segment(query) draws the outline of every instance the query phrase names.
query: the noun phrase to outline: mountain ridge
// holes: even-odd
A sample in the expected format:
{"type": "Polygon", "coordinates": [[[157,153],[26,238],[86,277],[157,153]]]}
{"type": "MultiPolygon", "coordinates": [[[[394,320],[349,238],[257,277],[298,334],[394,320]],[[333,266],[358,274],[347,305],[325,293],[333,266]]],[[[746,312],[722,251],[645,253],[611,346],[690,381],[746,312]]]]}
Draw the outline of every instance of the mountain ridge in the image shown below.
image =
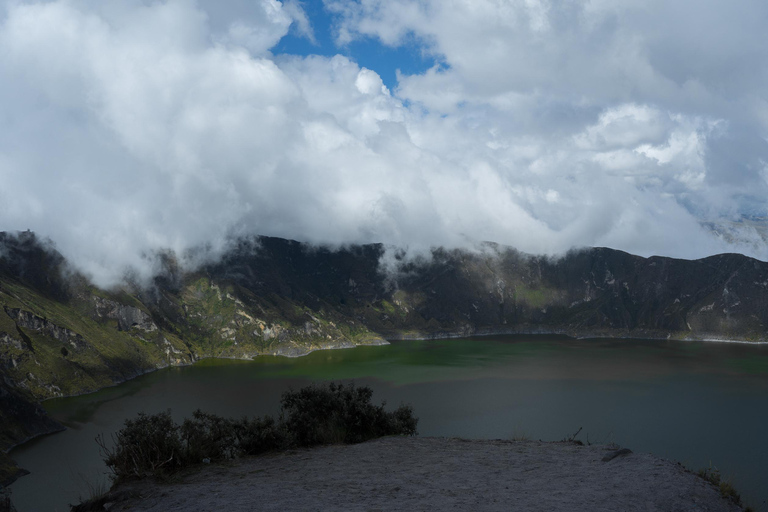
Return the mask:
{"type": "Polygon", "coordinates": [[[37,402],[49,398],[91,392],[159,368],[190,364],[204,357],[252,358],[262,354],[301,355],[313,350],[385,343],[389,340],[515,333],[560,333],[578,337],[768,340],[768,263],[737,254],[716,255],[698,260],[681,260],[656,256],[645,258],[606,248],[573,250],[557,258],[530,255],[489,242],[476,251],[437,248],[427,257],[409,259],[397,254],[386,271],[381,265],[386,249],[382,244],[348,246],[335,250],[272,237],[241,239],[219,260],[189,272],[182,271],[170,254],[164,261],[165,271],[149,286],[128,285],[103,291],[69,268],[65,259],[30,232],[14,235],[0,233],[0,395],[25,406],[2,407],[1,449],[5,450],[31,436],[61,428],[44,415],[37,402]]]}

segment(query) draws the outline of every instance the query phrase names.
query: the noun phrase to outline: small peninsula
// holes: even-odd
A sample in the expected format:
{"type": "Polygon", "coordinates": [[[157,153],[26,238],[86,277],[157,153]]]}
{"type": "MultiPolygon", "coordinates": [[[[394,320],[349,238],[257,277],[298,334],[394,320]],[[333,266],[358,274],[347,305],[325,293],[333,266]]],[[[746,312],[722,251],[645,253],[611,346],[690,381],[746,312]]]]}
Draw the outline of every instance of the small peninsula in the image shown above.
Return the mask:
{"type": "Polygon", "coordinates": [[[585,446],[569,442],[545,443],[534,441],[473,441],[461,439],[388,437],[355,445],[335,445],[305,450],[295,450],[218,465],[211,465],[190,473],[173,483],[160,483],[144,480],[117,487],[107,499],[110,511],[133,512],[199,511],[216,510],[240,511],[325,510],[331,511],[362,510],[397,511],[401,510],[480,511],[526,510],[531,511],[658,511],[695,510],[705,512],[735,512],[743,509],[722,496],[715,486],[677,464],[648,454],[639,454],[613,446],[585,446]]]}

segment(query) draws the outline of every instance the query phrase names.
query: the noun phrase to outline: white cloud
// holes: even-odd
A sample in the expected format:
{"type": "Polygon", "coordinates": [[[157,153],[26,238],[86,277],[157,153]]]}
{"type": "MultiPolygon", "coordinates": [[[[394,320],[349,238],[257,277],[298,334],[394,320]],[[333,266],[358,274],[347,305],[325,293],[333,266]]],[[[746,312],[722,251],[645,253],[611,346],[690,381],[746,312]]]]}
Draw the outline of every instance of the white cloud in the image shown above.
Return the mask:
{"type": "MultiPolygon", "coordinates": [[[[389,45],[420,43],[442,63],[421,74],[400,76],[397,94],[435,113],[483,127],[494,133],[491,148],[511,147],[513,138],[527,138],[526,147],[547,147],[570,152],[571,168],[557,171],[567,176],[588,149],[599,172],[614,175],[623,172],[640,187],[661,186],[661,192],[674,192],[679,201],[706,203],[696,210],[717,218],[739,209],[735,195],[748,194],[764,215],[767,209],[764,201],[755,200],[768,192],[758,170],[768,155],[766,110],[763,92],[768,84],[768,42],[763,36],[762,22],[768,14],[767,4],[752,0],[740,0],[727,5],[712,1],[652,1],[564,3],[531,0],[491,1],[326,0],[341,16],[339,32],[348,39],[374,37],[389,45]],[[569,145],[570,137],[579,138],[576,149],[569,145]]],[[[542,159],[534,159],[529,168],[542,168],[542,159]]]]}
{"type": "MultiPolygon", "coordinates": [[[[170,249],[182,254],[202,245],[213,258],[231,235],[267,234],[321,243],[382,242],[418,249],[435,245],[459,246],[489,239],[530,252],[554,253],[578,245],[607,245],[637,253],[695,257],[736,248],[766,258],[765,242],[745,230],[737,238],[712,235],[699,222],[740,214],[749,196],[751,208],[765,208],[766,110],[762,96],[766,54],[751,17],[763,11],[760,3],[738,2],[710,43],[711,58],[697,49],[697,32],[686,27],[677,8],[651,2],[567,4],[523,0],[510,2],[373,0],[325,2],[339,17],[339,40],[375,36],[390,45],[418,41],[442,63],[420,75],[400,76],[398,90],[389,92],[376,72],[342,56],[273,56],[271,47],[292,29],[311,39],[314,32],[299,2],[117,1],[62,0],[47,2],[7,2],[0,33],[0,229],[31,229],[54,239],[59,249],[102,284],[114,283],[129,266],[145,277],[152,273],[156,251],[170,249]],[[749,59],[736,54],[749,42],[749,59]],[[735,74],[727,79],[717,74],[726,68],[735,74]]],[[[694,25],[713,29],[719,5],[710,2],[695,12],[694,25]]]]}

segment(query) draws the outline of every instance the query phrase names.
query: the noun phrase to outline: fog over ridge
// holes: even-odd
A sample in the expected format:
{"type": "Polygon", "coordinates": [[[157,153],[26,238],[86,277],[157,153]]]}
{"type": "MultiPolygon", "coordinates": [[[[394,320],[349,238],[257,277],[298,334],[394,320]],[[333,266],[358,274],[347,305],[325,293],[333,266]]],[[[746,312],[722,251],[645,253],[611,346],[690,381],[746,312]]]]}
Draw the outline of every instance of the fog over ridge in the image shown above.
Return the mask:
{"type": "Polygon", "coordinates": [[[420,251],[433,246],[468,247],[489,240],[530,253],[558,254],[576,246],[608,246],[636,254],[696,258],[722,252],[740,252],[766,261],[768,173],[768,42],[763,35],[768,9],[762,2],[739,0],[725,6],[715,2],[591,2],[577,6],[553,1],[429,0],[324,0],[339,48],[365,38],[390,48],[413,44],[437,63],[423,73],[401,75],[391,91],[377,73],[342,55],[286,55],[271,51],[288,33],[314,41],[316,28],[300,2],[86,0],[0,1],[0,230],[30,230],[52,239],[58,250],[102,287],[118,282],[128,267],[144,278],[156,270],[156,254],[167,250],[190,256],[189,265],[216,258],[236,236],[268,235],[327,245],[379,242],[420,251]]]}

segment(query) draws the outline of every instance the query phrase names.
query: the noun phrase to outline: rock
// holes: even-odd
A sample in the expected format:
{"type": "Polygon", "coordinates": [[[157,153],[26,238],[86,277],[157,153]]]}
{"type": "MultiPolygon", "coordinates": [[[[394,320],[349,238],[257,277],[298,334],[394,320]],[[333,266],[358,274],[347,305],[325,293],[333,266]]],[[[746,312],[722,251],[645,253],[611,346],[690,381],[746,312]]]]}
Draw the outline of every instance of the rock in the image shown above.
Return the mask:
{"type": "Polygon", "coordinates": [[[105,318],[117,320],[118,324],[118,329],[122,331],[130,331],[133,327],[147,332],[153,332],[158,329],[157,325],[153,322],[151,316],[137,307],[129,306],[110,300],[95,296],[93,298],[96,316],[100,318],[105,318]]]}
{"type": "Polygon", "coordinates": [[[625,456],[634,453],[630,449],[625,448],[613,451],[612,451],[604,456],[601,460],[604,462],[608,462],[619,456],[625,456]]]}
{"type": "MultiPolygon", "coordinates": [[[[48,320],[32,313],[18,308],[12,308],[4,307],[4,311],[9,317],[15,321],[18,326],[28,329],[43,332],[60,342],[69,344],[74,349],[82,349],[88,346],[83,336],[69,329],[59,326],[48,320]]],[[[27,347],[32,350],[31,344],[27,347]]]]}
{"type": "Polygon", "coordinates": [[[17,512],[17,510],[14,506],[11,500],[11,490],[0,485],[0,511],[5,512],[17,512]]]}

